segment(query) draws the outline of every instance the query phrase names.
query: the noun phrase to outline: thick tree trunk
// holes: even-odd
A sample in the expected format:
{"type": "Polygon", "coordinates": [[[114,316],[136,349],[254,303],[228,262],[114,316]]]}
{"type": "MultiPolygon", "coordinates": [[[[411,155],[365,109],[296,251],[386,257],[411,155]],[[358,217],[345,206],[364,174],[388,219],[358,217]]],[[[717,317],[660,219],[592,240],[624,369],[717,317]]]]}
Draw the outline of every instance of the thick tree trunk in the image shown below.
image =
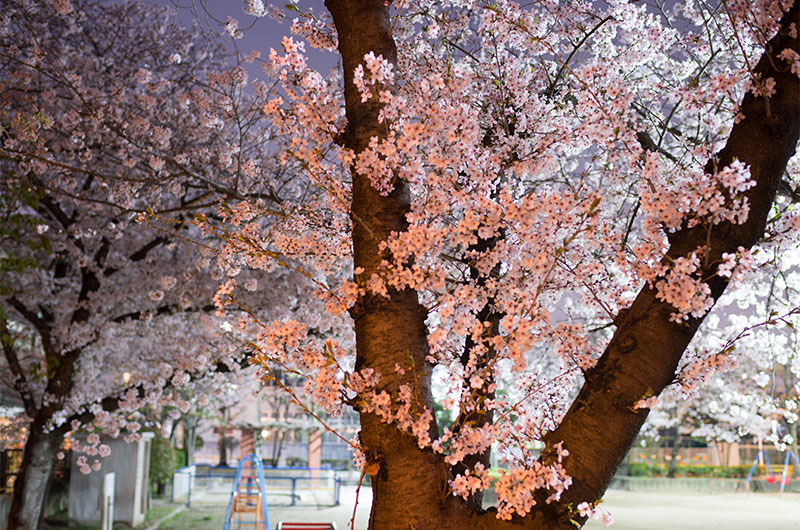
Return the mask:
{"type": "Polygon", "coordinates": [[[272,460],[274,467],[278,467],[284,439],[286,435],[286,429],[282,429],[276,433],[273,437],[272,460]]]}
{"type": "Polygon", "coordinates": [[[670,458],[667,471],[667,477],[674,478],[677,470],[677,459],[682,442],[683,438],[683,435],[678,428],[675,433],[677,433],[672,445],[670,454],[670,458]]]}
{"type": "Polygon", "coordinates": [[[218,452],[219,456],[219,466],[228,466],[227,457],[227,436],[226,438],[224,427],[222,427],[220,431],[220,436],[218,452]]]}
{"type": "MultiPolygon", "coordinates": [[[[372,473],[373,501],[369,528],[448,528],[455,521],[448,518],[456,504],[447,490],[447,470],[441,458],[430,450],[420,450],[415,438],[382,421],[379,416],[362,411],[359,438],[372,473]]],[[[390,291],[390,299],[368,295],[361,300],[351,313],[355,321],[357,359],[356,370],[371,368],[382,375],[378,388],[396,396],[400,385],[407,384],[413,389],[418,412],[427,408],[433,415],[433,403],[430,391],[431,366],[426,359],[428,348],[424,309],[419,304],[415,290],[390,291]],[[403,376],[394,370],[397,363],[406,371],[403,376]]],[[[397,51],[392,37],[387,3],[383,0],[354,1],[346,0],[328,0],[326,4],[332,15],[339,35],[339,46],[344,68],[347,123],[345,145],[358,154],[367,147],[371,137],[385,138],[386,128],[377,118],[382,106],[375,97],[363,103],[352,82],[354,70],[369,51],[395,64],[397,51]]],[[[353,226],[354,266],[364,268],[361,278],[367,279],[378,270],[381,260],[387,257],[379,250],[379,245],[393,233],[407,229],[406,214],[409,210],[409,193],[403,182],[396,179],[394,189],[388,196],[381,196],[366,177],[352,170],[353,188],[351,215],[353,226]]],[[[437,425],[431,421],[431,436],[436,436],[437,425]]]]}
{"type": "Polygon", "coordinates": [[[219,466],[227,466],[227,450],[228,452],[227,442],[228,409],[224,407],[220,409],[221,415],[219,439],[219,466]]]}
{"type": "Polygon", "coordinates": [[[196,434],[196,430],[193,419],[189,419],[185,418],[183,422],[183,442],[186,459],[186,466],[191,465],[194,461],[194,455],[196,434]]]}
{"type": "Polygon", "coordinates": [[[56,454],[60,447],[64,433],[60,431],[44,433],[44,421],[34,421],[24,448],[22,464],[14,485],[14,492],[9,515],[9,523],[8,530],[34,530],[40,527],[46,499],[45,495],[51,479],[56,454]]]}

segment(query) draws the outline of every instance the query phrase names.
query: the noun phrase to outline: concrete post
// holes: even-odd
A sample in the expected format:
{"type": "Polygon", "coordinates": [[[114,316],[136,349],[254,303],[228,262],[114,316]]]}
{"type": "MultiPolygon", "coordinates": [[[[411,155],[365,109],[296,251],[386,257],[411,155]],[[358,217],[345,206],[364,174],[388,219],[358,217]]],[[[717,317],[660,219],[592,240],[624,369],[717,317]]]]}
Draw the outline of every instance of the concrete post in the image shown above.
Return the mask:
{"type": "Polygon", "coordinates": [[[103,482],[101,501],[101,513],[100,530],[113,530],[114,510],[115,478],[115,473],[111,472],[105,474],[103,482]]]}

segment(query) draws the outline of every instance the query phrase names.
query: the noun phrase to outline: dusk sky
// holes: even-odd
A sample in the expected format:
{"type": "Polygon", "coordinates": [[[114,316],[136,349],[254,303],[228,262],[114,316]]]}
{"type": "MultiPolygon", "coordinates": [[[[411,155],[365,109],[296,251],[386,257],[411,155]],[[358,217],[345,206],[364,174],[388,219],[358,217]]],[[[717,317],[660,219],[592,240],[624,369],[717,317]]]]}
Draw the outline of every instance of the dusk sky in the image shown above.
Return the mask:
{"type": "MultiPolygon", "coordinates": [[[[188,27],[195,21],[207,36],[216,35],[222,36],[223,41],[232,49],[236,48],[244,59],[253,50],[260,51],[262,60],[268,58],[270,47],[280,51],[283,37],[291,34],[291,16],[296,13],[285,9],[282,2],[272,3],[288,16],[283,22],[278,22],[267,16],[257,18],[243,12],[243,2],[219,0],[142,0],[147,4],[167,6],[175,10],[177,23],[188,27]],[[224,26],[229,16],[236,19],[243,36],[238,39],[232,39],[225,32],[224,26]]],[[[306,51],[311,65],[325,74],[328,68],[336,66],[336,55],[329,53],[324,53],[306,45],[306,51]]],[[[250,79],[263,79],[260,63],[257,61],[251,64],[246,62],[242,63],[250,75],[250,79]]],[[[327,18],[328,14],[321,1],[295,2],[310,7],[316,12],[327,18]]],[[[295,36],[295,40],[304,40],[300,37],[295,36]]]]}

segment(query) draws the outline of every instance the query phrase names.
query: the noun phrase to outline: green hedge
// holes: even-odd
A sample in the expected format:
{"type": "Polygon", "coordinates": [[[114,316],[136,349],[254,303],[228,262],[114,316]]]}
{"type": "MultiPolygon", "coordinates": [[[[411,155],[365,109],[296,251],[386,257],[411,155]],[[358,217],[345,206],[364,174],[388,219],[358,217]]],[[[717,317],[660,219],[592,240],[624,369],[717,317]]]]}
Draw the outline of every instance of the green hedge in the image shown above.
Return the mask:
{"type": "MultiPolygon", "coordinates": [[[[675,474],[676,477],[696,477],[719,478],[745,478],[751,467],[747,465],[737,466],[684,465],[676,465],[675,474]]],[[[650,477],[662,477],[666,476],[668,469],[668,464],[632,463],[629,466],[629,476],[650,477]]]]}
{"type": "Polygon", "coordinates": [[[334,470],[343,471],[351,469],[354,466],[351,466],[351,460],[345,459],[322,459],[321,463],[323,467],[328,466],[334,470]]]}

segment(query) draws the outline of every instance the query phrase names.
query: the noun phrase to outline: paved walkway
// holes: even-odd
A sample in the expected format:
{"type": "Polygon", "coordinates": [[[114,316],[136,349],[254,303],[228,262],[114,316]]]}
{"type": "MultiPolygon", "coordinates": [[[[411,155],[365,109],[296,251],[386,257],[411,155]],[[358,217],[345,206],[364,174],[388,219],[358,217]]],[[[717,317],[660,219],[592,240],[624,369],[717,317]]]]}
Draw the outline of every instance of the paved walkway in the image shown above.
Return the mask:
{"type": "MultiPolygon", "coordinates": [[[[800,529],[800,494],[792,493],[781,494],[753,493],[706,495],[694,493],[684,494],[664,492],[653,493],[633,492],[609,489],[600,507],[613,515],[615,522],[610,528],[614,530],[775,530],[800,529]]],[[[591,521],[583,528],[591,530],[598,530],[605,527],[597,521],[591,521]]]]}
{"type": "Polygon", "coordinates": [[[354,530],[367,530],[372,496],[371,488],[361,488],[358,497],[358,505],[356,506],[355,486],[342,486],[340,496],[340,505],[334,507],[298,506],[268,506],[270,524],[274,528],[278,521],[305,522],[335,522],[338,530],[348,530],[350,521],[353,516],[354,507],[356,508],[354,530]]]}
{"type": "MultiPolygon", "coordinates": [[[[367,530],[373,491],[367,487],[361,489],[358,496],[358,504],[356,505],[356,486],[342,486],[339,506],[320,506],[308,505],[298,506],[280,505],[289,501],[285,498],[275,499],[275,495],[269,495],[277,502],[268,505],[270,529],[274,529],[279,521],[292,522],[335,522],[339,530],[348,530],[355,511],[354,530],[367,530]]],[[[175,512],[147,530],[163,529],[178,530],[219,530],[223,525],[229,497],[229,492],[226,496],[210,494],[193,496],[192,506],[188,508],[183,505],[170,505],[176,507],[175,512]]],[[[307,504],[312,499],[305,498],[307,504]]]]}
{"type": "MultiPolygon", "coordinates": [[[[788,493],[783,495],[763,493],[720,494],[631,492],[619,490],[609,490],[600,506],[614,516],[615,522],[611,530],[779,530],[800,529],[800,494],[788,493]]],[[[348,530],[355,503],[355,487],[343,486],[341,492],[341,505],[333,507],[269,505],[270,528],[275,528],[278,521],[309,522],[335,522],[339,530],[348,530]]],[[[161,523],[160,529],[183,530],[220,530],[226,507],[220,505],[204,505],[199,502],[192,507],[161,523]]],[[[371,499],[371,488],[362,488],[356,511],[354,530],[367,530],[371,499]]],[[[597,521],[590,521],[584,528],[591,530],[606,528],[597,521]]]]}

